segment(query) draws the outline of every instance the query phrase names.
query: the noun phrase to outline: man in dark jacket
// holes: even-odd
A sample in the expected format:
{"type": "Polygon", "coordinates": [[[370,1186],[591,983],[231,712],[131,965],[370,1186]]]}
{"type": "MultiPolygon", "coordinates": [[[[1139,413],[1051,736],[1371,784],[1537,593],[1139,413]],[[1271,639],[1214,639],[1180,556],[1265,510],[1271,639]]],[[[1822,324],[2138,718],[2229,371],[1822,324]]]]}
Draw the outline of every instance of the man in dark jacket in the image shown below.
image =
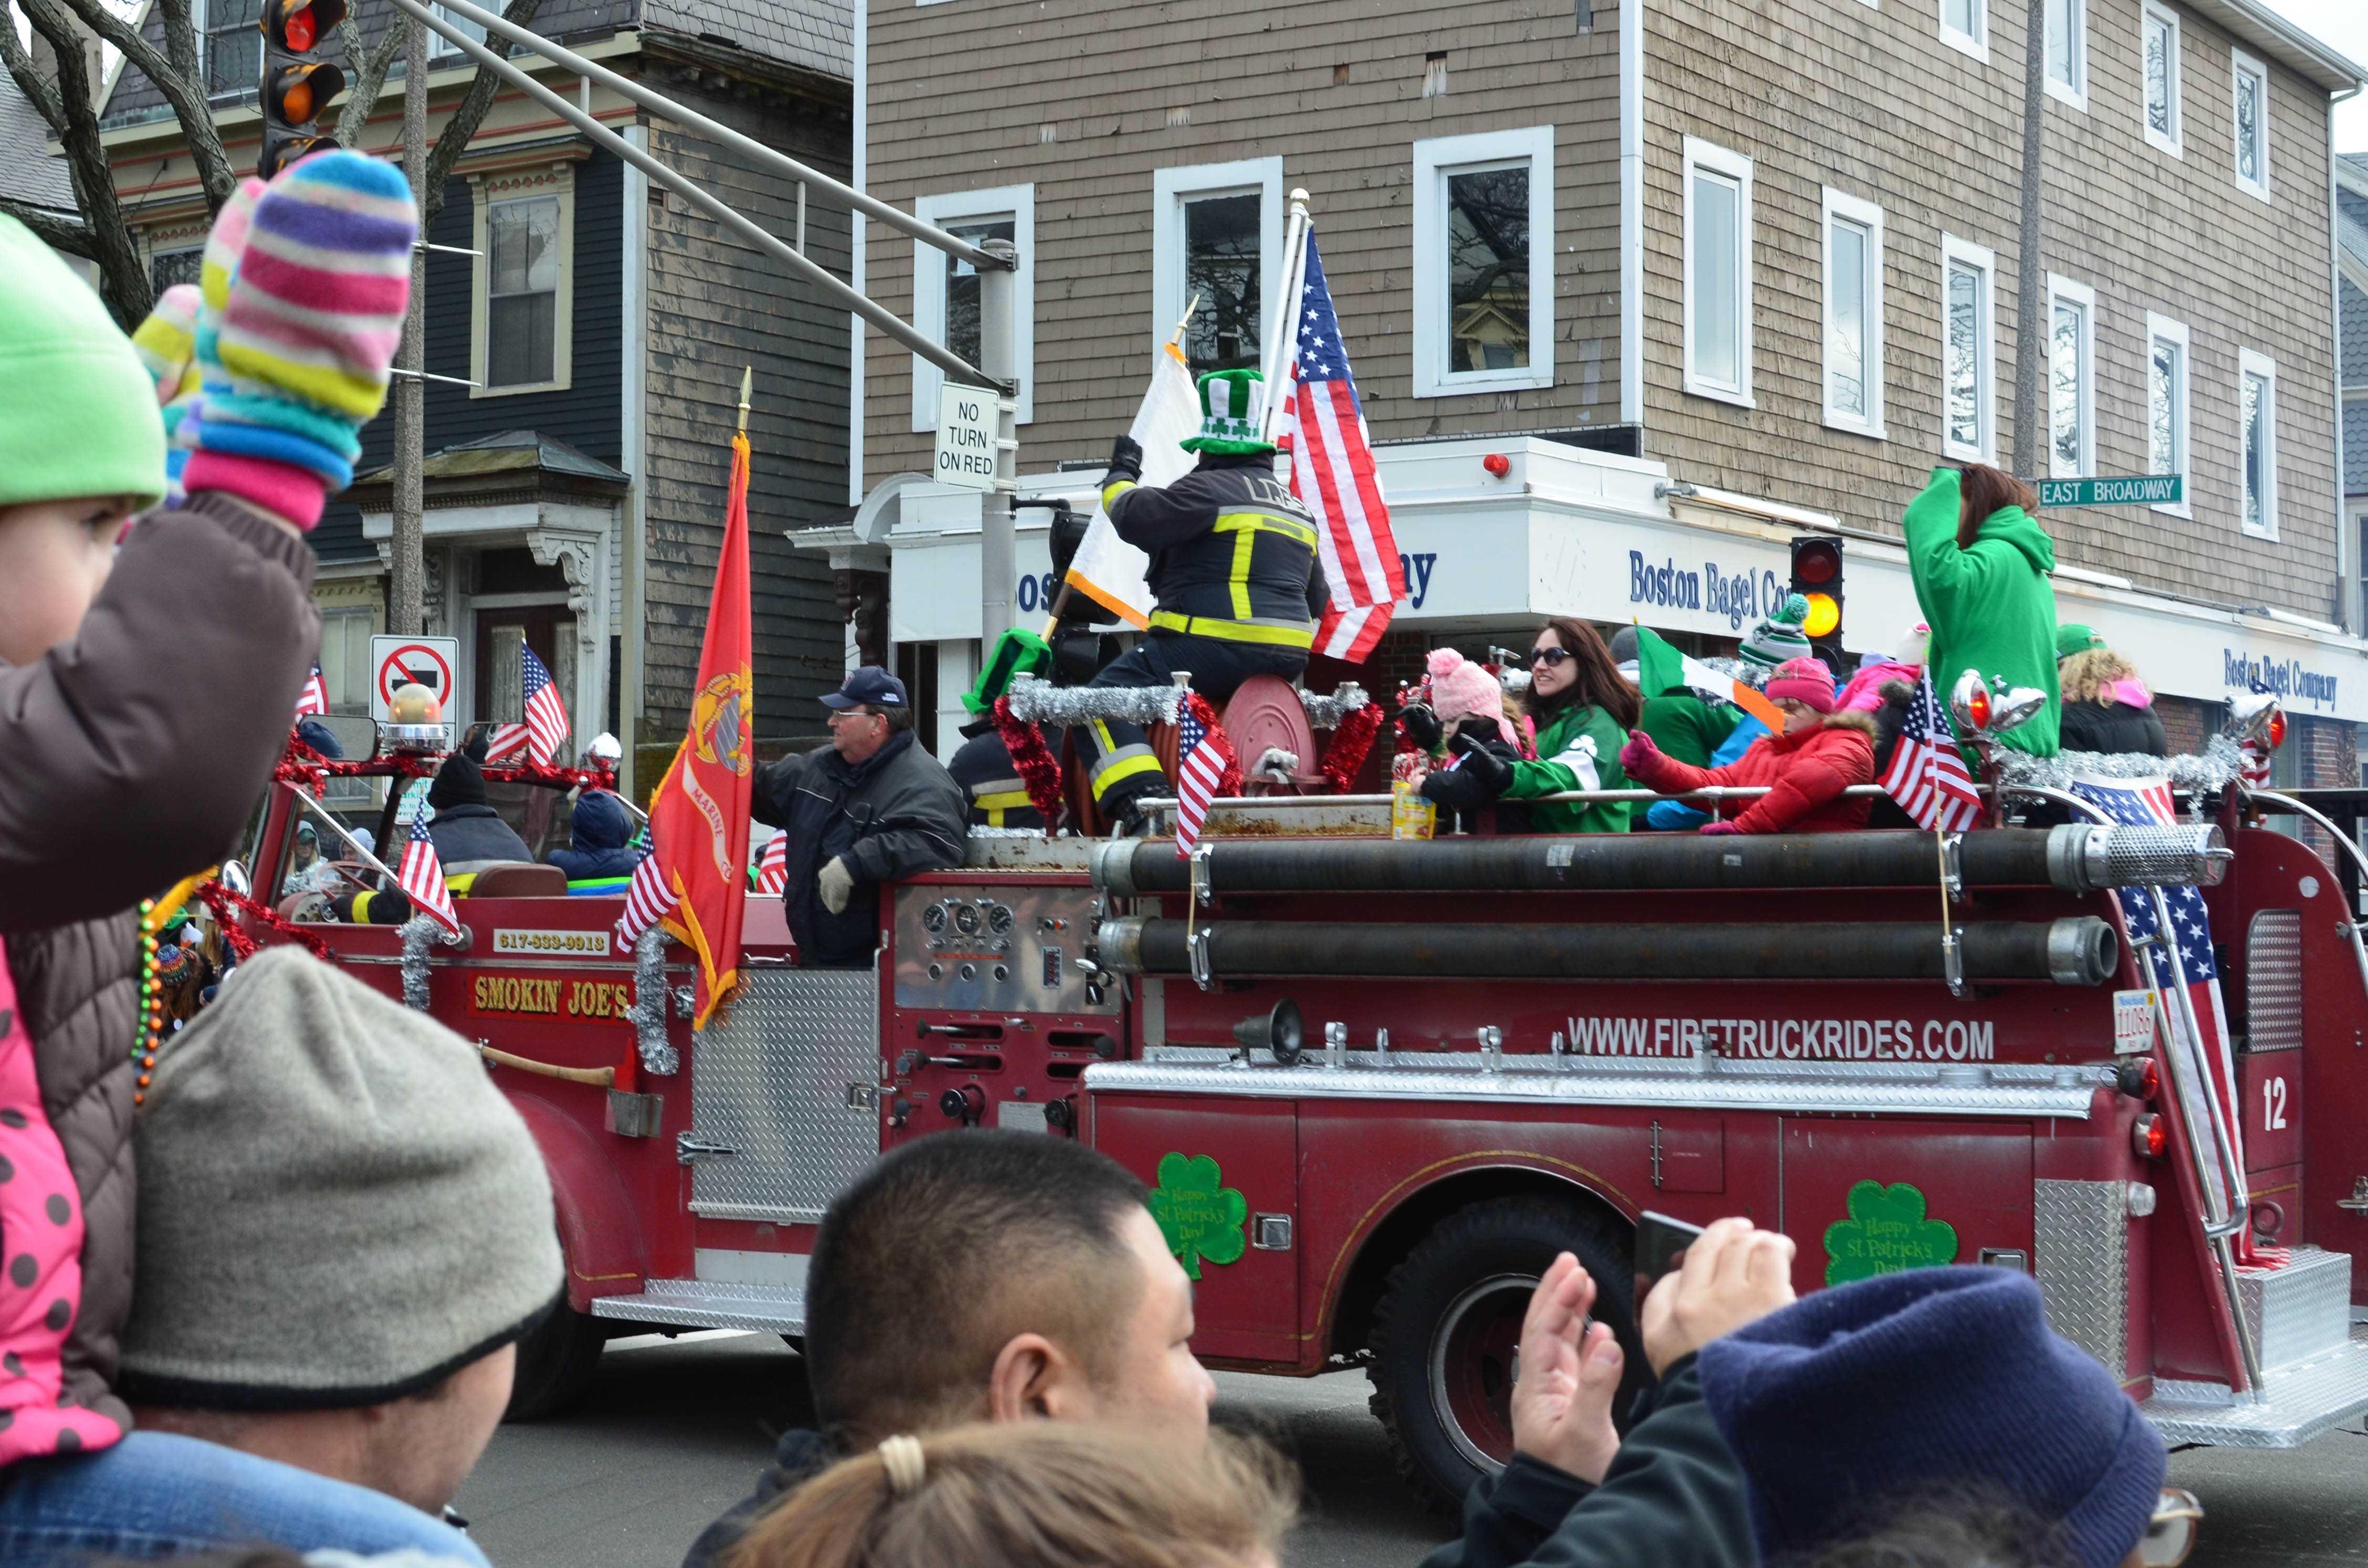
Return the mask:
{"type": "Polygon", "coordinates": [[[587,788],[582,790],[571,813],[571,847],[552,850],[546,858],[567,873],[571,892],[593,890],[577,888],[577,884],[612,882],[630,878],[641,857],[641,852],[628,846],[636,830],[620,799],[609,791],[587,788]]]}
{"type": "Polygon", "coordinates": [[[428,824],[429,835],[446,877],[474,872],[500,863],[532,862],[534,858],[523,840],[487,802],[485,781],[477,758],[465,749],[446,756],[427,793],[427,801],[434,813],[428,824]]]}
{"type": "Polygon", "coordinates": [[[850,673],[839,691],[824,696],[833,738],[829,748],[785,757],[756,773],[750,814],[787,834],[784,903],[801,963],[808,967],[859,968],[870,966],[878,945],[879,882],[963,863],[965,833],[964,794],[944,767],[917,744],[904,683],[882,668],[865,665],[850,673]]]}
{"type": "MultiPolygon", "coordinates": [[[[1251,676],[1265,674],[1293,681],[1304,670],[1318,615],[1327,600],[1314,517],[1272,472],[1273,446],[1258,438],[1264,391],[1258,371],[1239,369],[1210,372],[1198,383],[1205,415],[1201,433],[1180,443],[1201,459],[1192,472],[1165,489],[1141,486],[1143,449],[1128,437],[1117,439],[1101,501],[1118,536],[1151,555],[1147,582],[1157,601],[1144,642],[1096,675],[1092,687],[1159,687],[1189,670],[1193,688],[1220,707],[1251,676]]],[[[1097,805],[1105,818],[1125,825],[1143,800],[1171,790],[1140,729],[1125,722],[1095,721],[1078,728],[1077,741],[1097,805]]]]}

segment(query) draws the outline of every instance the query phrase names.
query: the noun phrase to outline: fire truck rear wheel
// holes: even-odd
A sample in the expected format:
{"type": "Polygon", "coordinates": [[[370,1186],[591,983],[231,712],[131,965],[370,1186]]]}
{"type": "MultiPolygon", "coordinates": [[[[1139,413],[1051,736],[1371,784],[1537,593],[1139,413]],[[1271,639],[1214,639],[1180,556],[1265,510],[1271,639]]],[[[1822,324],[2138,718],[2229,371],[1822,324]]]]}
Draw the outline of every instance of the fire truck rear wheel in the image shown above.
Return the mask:
{"type": "Polygon", "coordinates": [[[607,1337],[605,1324],[562,1302],[519,1344],[512,1395],[504,1419],[510,1421],[535,1421],[564,1413],[578,1403],[588,1390],[607,1337]]]}
{"type": "Polygon", "coordinates": [[[1390,1433],[1400,1472],[1436,1507],[1453,1516],[1473,1482],[1502,1469],[1513,1451],[1509,1411],[1520,1327],[1534,1286],[1558,1253],[1571,1250],[1599,1284],[1593,1316],[1613,1327],[1628,1361],[1614,1410],[1624,1415],[1649,1375],[1637,1330],[1628,1240],[1570,1202],[1530,1196],[1486,1201],[1458,1211],[1439,1223],[1390,1274],[1374,1317],[1372,1410],[1390,1433]]]}

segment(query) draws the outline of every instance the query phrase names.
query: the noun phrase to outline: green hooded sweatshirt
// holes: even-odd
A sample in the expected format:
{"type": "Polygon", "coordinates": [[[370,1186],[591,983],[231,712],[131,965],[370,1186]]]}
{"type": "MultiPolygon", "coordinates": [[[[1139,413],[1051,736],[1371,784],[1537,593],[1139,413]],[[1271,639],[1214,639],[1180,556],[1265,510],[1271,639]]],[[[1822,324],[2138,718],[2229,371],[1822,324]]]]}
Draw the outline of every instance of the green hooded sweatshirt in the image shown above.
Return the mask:
{"type": "MultiPolygon", "coordinates": [[[[1536,746],[1541,760],[1514,762],[1512,780],[1502,799],[1515,801],[1575,790],[1623,790],[1631,787],[1617,757],[1628,736],[1608,712],[1593,704],[1579,703],[1563,710],[1536,733],[1536,746]]],[[[1543,834],[1611,833],[1629,831],[1632,802],[1541,802],[1531,808],[1531,831],[1543,834]]]]}
{"type": "Polygon", "coordinates": [[[2048,700],[2043,712],[1998,738],[1998,745],[2040,756],[2054,756],[2059,750],[2060,701],[2055,653],[2055,612],[2048,574],[2055,565],[2051,541],[2033,518],[2021,507],[2001,508],[1983,521],[1970,548],[1960,551],[1955,543],[1962,500],[1957,469],[1935,468],[1930,486],[1907,509],[1904,525],[1913,585],[1931,631],[1927,666],[1945,707],[1956,680],[1970,667],[1986,678],[2044,690],[2048,700]]]}

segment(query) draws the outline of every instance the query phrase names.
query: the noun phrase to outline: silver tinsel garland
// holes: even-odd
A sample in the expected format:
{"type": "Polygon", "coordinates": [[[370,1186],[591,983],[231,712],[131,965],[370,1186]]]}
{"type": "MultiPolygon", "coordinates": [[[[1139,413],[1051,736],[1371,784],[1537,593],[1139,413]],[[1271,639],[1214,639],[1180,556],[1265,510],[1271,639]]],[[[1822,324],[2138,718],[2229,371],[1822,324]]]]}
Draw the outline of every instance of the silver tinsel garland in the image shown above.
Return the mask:
{"type": "Polygon", "coordinates": [[[429,949],[438,941],[449,947],[464,948],[468,941],[465,926],[461,933],[453,933],[427,915],[418,914],[400,927],[400,968],[404,1005],[416,1010],[429,1010],[429,949]]]}
{"type": "Polygon", "coordinates": [[[2239,744],[2226,735],[2214,736],[2203,754],[2159,757],[2144,754],[2105,754],[2066,750],[2052,757],[2037,757],[2001,748],[1996,755],[1997,769],[2004,782],[2068,790],[2075,778],[2134,779],[2168,777],[2174,789],[2214,794],[2241,778],[2245,760],[2239,744]]]}
{"type": "Polygon", "coordinates": [[[1359,683],[1342,682],[1328,698],[1303,689],[1300,696],[1312,727],[1318,730],[1337,729],[1347,715],[1363,709],[1371,699],[1367,692],[1359,683]]]}
{"type": "Polygon", "coordinates": [[[1024,722],[1064,728],[1075,727],[1092,720],[1117,721],[1141,725],[1175,722],[1183,687],[1177,686],[1148,687],[1060,687],[1035,676],[1022,675],[1014,678],[1007,693],[1013,716],[1024,722]]]}
{"type": "Polygon", "coordinates": [[[679,1071],[679,1053],[668,1040],[666,1019],[669,993],[665,968],[666,949],[669,938],[663,928],[655,925],[642,934],[636,945],[634,999],[628,1014],[634,1027],[641,1066],[644,1072],[656,1075],[672,1075],[679,1071]]]}

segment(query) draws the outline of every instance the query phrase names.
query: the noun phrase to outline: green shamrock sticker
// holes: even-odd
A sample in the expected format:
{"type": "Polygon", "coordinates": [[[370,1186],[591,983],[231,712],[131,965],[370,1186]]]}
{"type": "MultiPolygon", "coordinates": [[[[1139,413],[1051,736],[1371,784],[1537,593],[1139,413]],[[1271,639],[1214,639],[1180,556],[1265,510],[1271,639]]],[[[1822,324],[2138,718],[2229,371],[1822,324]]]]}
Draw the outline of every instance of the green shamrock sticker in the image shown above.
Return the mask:
{"type": "Polygon", "coordinates": [[[1954,1261],[1958,1244],[1953,1226],[1927,1217],[1926,1195],[1906,1182],[1888,1186],[1872,1179],[1857,1182],[1847,1194],[1848,1219],[1828,1226],[1823,1241],[1829,1258],[1824,1278],[1827,1285],[1839,1285],[1911,1268],[1945,1266],[1954,1261]]]}
{"type": "Polygon", "coordinates": [[[1241,1191],[1222,1186],[1221,1167],[1213,1157],[1172,1152],[1164,1155],[1157,1165],[1157,1186],[1148,1194],[1148,1206],[1168,1245],[1192,1279],[1201,1278],[1201,1261],[1224,1266],[1239,1260],[1246,1249],[1247,1202],[1241,1191]]]}

